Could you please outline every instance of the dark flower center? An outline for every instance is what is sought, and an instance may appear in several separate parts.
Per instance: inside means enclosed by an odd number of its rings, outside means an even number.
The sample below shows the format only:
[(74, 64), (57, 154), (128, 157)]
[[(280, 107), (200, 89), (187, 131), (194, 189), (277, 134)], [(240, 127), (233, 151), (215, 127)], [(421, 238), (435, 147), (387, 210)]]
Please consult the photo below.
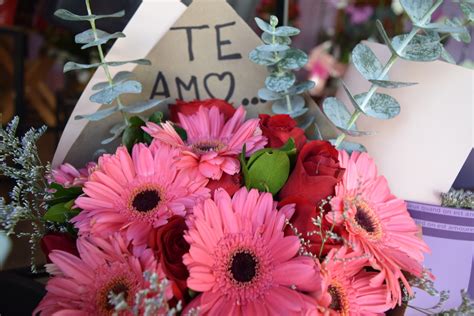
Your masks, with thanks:
[(147, 212), (152, 210), (159, 204), (161, 200), (160, 195), (156, 190), (151, 189), (147, 189), (142, 191), (135, 195), (134, 199), (133, 197), (132, 205), (134, 209), (140, 212)]
[(339, 291), (338, 287), (332, 286), (334, 285), (329, 285), (328, 288), (328, 293), (330, 294), (331, 298), (331, 303), (329, 307), (330, 308), (336, 311), (341, 311), (343, 306), (342, 305), (341, 293)]
[(254, 256), (250, 253), (246, 251), (238, 251), (232, 257), (229, 269), (232, 276), (235, 281), (242, 283), (247, 283), (252, 281), (255, 277), (257, 273), (258, 266), (258, 262)]
[(99, 303), (100, 301), (100, 308), (104, 314), (109, 314), (115, 309), (114, 305), (110, 303), (109, 295), (112, 293), (115, 295), (120, 295), (118, 294), (123, 293), (123, 298), (126, 302), (128, 300), (129, 292), (129, 287), (126, 281), (122, 278), (117, 278), (111, 282), (104, 288), (101, 291), (100, 298)]
[(362, 208), (358, 206), (356, 208), (357, 210), (354, 219), (359, 226), (369, 233), (374, 233), (376, 230), (376, 224), (366, 211)]
[(200, 142), (195, 144), (192, 146), (195, 152), (198, 153), (203, 154), (205, 153), (218, 151), (222, 146), (222, 144), (216, 141), (203, 141), (205, 142)]

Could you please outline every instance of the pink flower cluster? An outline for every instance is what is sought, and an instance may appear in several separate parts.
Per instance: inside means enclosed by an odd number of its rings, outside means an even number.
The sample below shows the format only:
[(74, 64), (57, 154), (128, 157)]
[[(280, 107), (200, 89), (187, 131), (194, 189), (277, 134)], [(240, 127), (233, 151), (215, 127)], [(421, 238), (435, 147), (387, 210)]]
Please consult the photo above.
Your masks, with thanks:
[[(103, 155), (90, 173), (79, 172), (67, 164), (52, 173), (57, 183), (82, 187), (84, 193), (74, 201), (81, 212), (70, 221), (78, 231), (77, 254), (54, 249), (49, 256), (52, 263), (47, 268), (53, 275), (47, 286), (48, 293), (35, 311), (44, 315), (112, 315), (115, 309), (108, 299), (110, 293), (123, 293), (128, 304), (132, 305), (136, 293), (147, 285), (143, 277), (145, 271), (154, 272), (161, 279), (168, 278), (167, 297), (171, 303), (180, 300), (185, 306), (183, 316), (197, 309), (201, 315), (379, 315), (402, 302), (401, 284), (410, 292), (410, 286), (405, 273), (419, 277), (422, 272), (423, 253), (430, 251), (419, 235), (419, 230), (409, 215), (404, 202), (391, 194), (386, 179), (378, 175), (374, 162), (366, 153), (337, 152), (328, 142), (308, 141), (290, 117), (283, 117), (245, 120), (245, 110), (220, 103), (219, 108), (208, 101), (204, 107), (196, 103), (196, 109), (186, 108), (187, 114), (178, 113), (179, 122), (148, 123), (144, 130), (155, 139), (150, 146), (139, 142), (130, 152), (124, 147), (119, 147), (114, 154)], [(266, 146), (269, 139), (281, 145), (280, 139), (287, 140), (298, 135), (298, 155), (295, 167), (279, 196), (246, 188), (240, 183), (243, 176), (238, 157), (245, 145), (247, 157)], [(174, 129), (177, 123), (187, 132), (184, 140)], [(315, 234), (318, 229), (313, 223), (317, 217), (324, 232)], [(334, 195), (328, 204), (320, 204), (326, 195)]]

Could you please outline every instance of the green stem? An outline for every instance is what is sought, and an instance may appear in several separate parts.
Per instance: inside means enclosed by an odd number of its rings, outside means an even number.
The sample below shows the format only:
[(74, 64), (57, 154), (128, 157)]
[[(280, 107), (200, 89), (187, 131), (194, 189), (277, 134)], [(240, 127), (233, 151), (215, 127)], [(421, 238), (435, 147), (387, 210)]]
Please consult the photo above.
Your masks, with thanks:
[[(414, 27), (401, 44), (397, 52), (392, 54), (390, 58), (385, 65), (377, 79), (382, 81), (397, 60), (398, 59), (398, 55), (402, 54), (405, 49), (410, 42), (418, 32), (418, 28)], [(378, 89), (378, 85), (372, 84), (362, 103), (359, 105), (362, 112), (357, 109), (353, 112), (349, 121), (346, 128), (349, 129), (354, 125), (362, 113), (372, 97)], [(335, 145), (336, 149), (340, 145), (347, 135), (343, 133), (338, 136), (336, 140)]]
[[(102, 47), (102, 45), (97, 45), (97, 48), (100, 60), (101, 66), (104, 70), (109, 86), (113, 86), (113, 79), (111, 75), (109, 67), (106, 63), (105, 56)], [(128, 119), (126, 115), (122, 110), (124, 106), (123, 105), (119, 96), (116, 99), (119, 109), (120, 112), (126, 124), (128, 125)], [(95, 20), (90, 20), (91, 29), (92, 29), (94, 35), (94, 39), (97, 40), (99, 39), (97, 34), (97, 30)], [(90, 0), (85, 0), (88, 15), (92, 15), (92, 12), (90, 4)]]

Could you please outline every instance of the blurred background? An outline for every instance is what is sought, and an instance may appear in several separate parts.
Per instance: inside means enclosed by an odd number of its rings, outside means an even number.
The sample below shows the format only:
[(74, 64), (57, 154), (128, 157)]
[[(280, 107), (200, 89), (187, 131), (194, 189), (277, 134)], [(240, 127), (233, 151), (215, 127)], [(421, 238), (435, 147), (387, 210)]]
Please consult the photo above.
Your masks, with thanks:
[[(53, 14), (56, 9), (63, 8), (79, 14), (86, 12), (84, 2), (79, 0), (0, 0), (0, 117), (3, 125), (15, 115), (21, 116), (21, 130), (31, 127), (48, 126), (48, 133), (42, 138), (40, 146), (43, 161), (51, 160), (65, 124), (83, 89), (92, 75), (92, 71), (72, 72), (63, 75), (62, 69), (65, 62), (70, 60), (82, 63), (92, 63), (97, 61), (96, 50), (82, 50), (74, 42), (74, 35), (88, 28), (87, 23), (69, 23), (56, 19)], [(295, 38), (294, 45), (309, 54), (309, 64), (298, 73), (301, 79), (309, 78), (318, 84), (310, 93), (318, 101), (335, 93), (337, 79), (343, 75), (350, 60), (350, 52), (357, 43), (365, 39), (380, 41), (374, 24), (377, 19), (381, 20), (390, 36), (402, 33), (410, 27), (408, 18), (403, 15), (398, 0), (289, 0), (288, 14), (289, 24), (301, 28), (301, 34)], [(92, 0), (92, 7), (96, 15), (125, 10), (127, 15), (122, 19), (106, 19), (98, 21), (98, 27), (110, 33), (122, 30), (140, 4), (141, 0)], [(283, 21), (284, 9), (284, 0), (228, 0), (238, 13), (255, 29), (253, 17), (258, 16), (267, 20), (271, 14), (276, 15)], [(14, 250), (6, 262), (0, 262), (0, 270), (23, 269), (27, 273), (30, 260), (27, 240), (13, 240)], [(472, 68), (474, 57), (474, 48), (472, 44), (467, 44), (448, 38), (446, 47), (460, 66)], [(436, 11), (434, 19), (440, 21), (447, 17), (461, 16), (457, 5), (448, 0)], [(0, 178), (0, 194), (6, 197), (10, 185), (5, 178)], [(8, 249), (0, 235), (0, 251)]]

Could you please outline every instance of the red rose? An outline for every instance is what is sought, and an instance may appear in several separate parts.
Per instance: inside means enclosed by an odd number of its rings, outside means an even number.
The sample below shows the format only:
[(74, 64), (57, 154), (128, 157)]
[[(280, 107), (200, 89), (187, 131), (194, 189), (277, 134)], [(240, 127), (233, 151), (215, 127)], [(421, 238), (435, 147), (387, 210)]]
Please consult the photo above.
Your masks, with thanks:
[(212, 180), (212, 179), (208, 182), (207, 186), (211, 191), (211, 196), (213, 195), (215, 190), (219, 188), (222, 188), (231, 196), (242, 187), (242, 177), (240, 173), (234, 174), (235, 175), (231, 175), (224, 173), (223, 173), (222, 177), (218, 180)]
[(233, 106), (224, 100), (220, 99), (207, 99), (205, 100), (196, 100), (191, 102), (187, 102), (180, 100), (176, 100), (176, 104), (173, 104), (169, 106), (171, 121), (179, 123), (178, 113), (185, 115), (190, 115), (196, 113), (199, 109), (202, 106), (206, 108), (210, 108), (214, 106), (218, 107), (221, 113), (223, 113), (226, 121), (233, 116), (236, 110)]
[(40, 244), (42, 250), (46, 258), (48, 263), (52, 263), (49, 258), (49, 254), (54, 250), (61, 250), (67, 252), (76, 256), (80, 256), (79, 255), (76, 244), (76, 240), (68, 233), (52, 232), (47, 234), (41, 239)]
[(305, 144), (298, 156), (295, 168), (291, 174), (287, 182), (280, 192), (280, 198), (283, 199), (290, 196), (299, 195), (307, 199), (315, 205), (319, 205), (321, 200), (334, 195), (335, 191), (335, 186), (342, 178), (344, 169), (340, 167), (338, 157), (338, 151), (327, 141), (311, 141)]
[(186, 280), (189, 276), (189, 272), (183, 262), (182, 256), (189, 251), (190, 245), (184, 240), (184, 231), (187, 230), (187, 226), (183, 217), (179, 216), (174, 216), (169, 219), (167, 224), (158, 228), (151, 233), (149, 237), (148, 244), (155, 252), (157, 258), (160, 263), (167, 278), (175, 282), (182, 295), (182, 293), (186, 287)]
[[(280, 208), (285, 205), (295, 203), (295, 212), (289, 222), (295, 227), (305, 240), (309, 241), (308, 250), (313, 254), (319, 256), (320, 254), (324, 256), (334, 247), (340, 247), (342, 243), (329, 238), (328, 237), (323, 246), (321, 235), (315, 234), (309, 232), (319, 231), (319, 228), (313, 223), (313, 219), (319, 216), (321, 212), (319, 206), (311, 202), (307, 199), (301, 196), (291, 196), (280, 201), (278, 207)], [(322, 216), (322, 229), (323, 233), (330, 230), (332, 225)], [(294, 235), (293, 229), (288, 225), (285, 229), (285, 235)], [(333, 230), (336, 234), (340, 235), (339, 228), (335, 227)], [(324, 249), (321, 251), (321, 246)]]
[(304, 133), (304, 130), (298, 127), (296, 121), (286, 114), (276, 115), (271, 116), (266, 114), (259, 114), (260, 122), (260, 126), (262, 130), (264, 136), (268, 137), (268, 143), (267, 147), (278, 148), (282, 146), (287, 142), (290, 137), (294, 139), (297, 150), (300, 151), (306, 142), (306, 137)]

